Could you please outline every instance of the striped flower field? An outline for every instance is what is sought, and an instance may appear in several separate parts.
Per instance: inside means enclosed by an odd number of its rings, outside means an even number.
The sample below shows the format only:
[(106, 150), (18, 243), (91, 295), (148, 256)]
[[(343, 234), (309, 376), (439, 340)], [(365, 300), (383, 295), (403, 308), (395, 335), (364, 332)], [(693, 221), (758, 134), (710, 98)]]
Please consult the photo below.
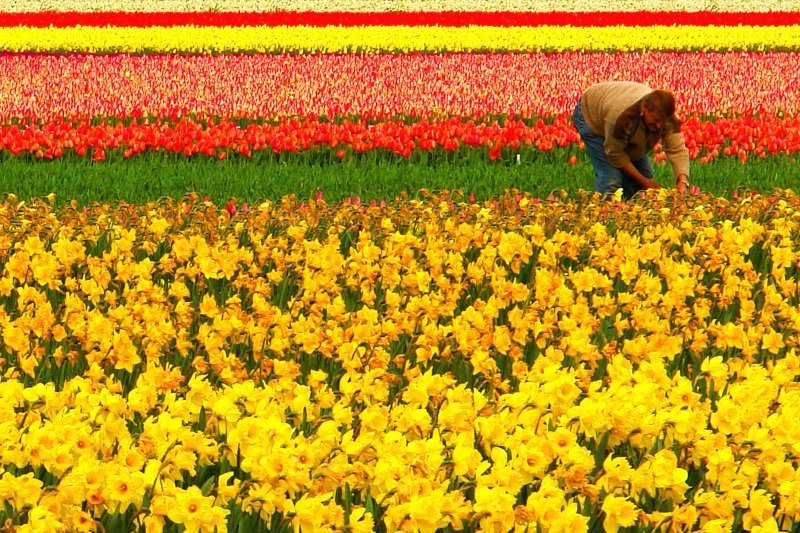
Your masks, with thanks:
[[(800, 1), (516, 1), (308, 0), (8, 0), (0, 6), (0, 185), (0, 258), (0, 519), (2, 531), (369, 532), (798, 531), (800, 521), (800, 198), (793, 188), (768, 188), (774, 178), (800, 183), (796, 167), (800, 144)], [(553, 187), (542, 195), (537, 181), (591, 180), (592, 171), (570, 116), (582, 89), (605, 80), (632, 80), (675, 92), (694, 175), (708, 180), (683, 194), (667, 187), (630, 200)], [(125, 186), (152, 195), (144, 202), (99, 198), (79, 203), (55, 180), (36, 198), (20, 194), (27, 182), (65, 170), (92, 192), (122, 185), (110, 169), (141, 169)], [(286, 168), (300, 191), (314, 171), (332, 175), (343, 201), (322, 185), (315, 194), (241, 200), (229, 192), (243, 180), (259, 181)], [(419, 172), (447, 171), (453, 190), (426, 188), (393, 197), (363, 197), (343, 173), (356, 167), (378, 186), (392, 168), (409, 184)], [(472, 165), (488, 177), (527, 171), (530, 186), (476, 198), (457, 170)], [(154, 183), (175, 180), (179, 170), (222, 177), (216, 198), (194, 189), (164, 196)], [(659, 173), (669, 173), (660, 145), (652, 156)], [(735, 184), (725, 169), (741, 169), (748, 179)]]

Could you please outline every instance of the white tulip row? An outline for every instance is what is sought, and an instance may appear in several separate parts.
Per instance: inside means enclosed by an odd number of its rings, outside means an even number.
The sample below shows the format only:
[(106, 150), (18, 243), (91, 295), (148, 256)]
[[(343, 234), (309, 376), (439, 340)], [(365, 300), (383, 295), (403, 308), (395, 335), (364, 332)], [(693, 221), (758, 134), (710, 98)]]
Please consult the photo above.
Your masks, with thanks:
[(376, 12), (407, 11), (467, 11), (486, 12), (499, 11), (522, 12), (541, 12), (560, 11), (564, 12), (665, 11), (738, 11), (759, 12), (800, 10), (800, 0), (752, 0), (743, 3), (739, 0), (649, 0), (645, 3), (640, 0), (597, 0), (590, 2), (578, 0), (441, 0), (434, 2), (427, 0), (330, 0), (322, 2), (318, 0), (108, 0), (102, 3), (86, 0), (6, 0), (0, 3), (0, 12), (39, 12), (46, 11), (69, 12), (121, 11), (126, 12), (183, 12), (210, 11), (233, 12), (308, 11)]

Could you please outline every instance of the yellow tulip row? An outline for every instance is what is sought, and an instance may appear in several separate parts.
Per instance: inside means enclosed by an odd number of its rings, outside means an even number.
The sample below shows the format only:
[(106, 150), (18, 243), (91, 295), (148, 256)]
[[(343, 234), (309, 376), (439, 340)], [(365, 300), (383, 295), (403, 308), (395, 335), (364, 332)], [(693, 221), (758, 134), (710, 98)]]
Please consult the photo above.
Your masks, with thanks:
[(450, 529), (583, 531), (600, 519), (608, 532), (634, 525), (646, 529), (665, 524), (678, 530), (791, 529), (800, 526), (800, 234), (800, 197), (789, 191), (729, 200), (704, 195), (681, 197), (663, 190), (629, 203), (587, 194), (571, 200), (508, 194), (494, 201), (471, 205), (445, 193), (377, 206), (295, 199), (226, 211), (192, 197), (138, 206), (51, 207), (46, 201), (0, 203), (0, 454), (0, 519), (23, 525), (19, 531), (88, 530), (125, 530), (182, 524), (189, 530), (259, 530), (291, 525), (300, 530), (394, 531)]
[(756, 27), (740, 26), (732, 27), (659, 26), (634, 28), (623, 26), (582, 28), (555, 26), (508, 28), (479, 26), (459, 27), (401, 26), (379, 27), (300, 27), (292, 26), (235, 28), (182, 26), (141, 28), (123, 27), (87, 27), (53, 28), (9, 27), (0, 32), (0, 50), (14, 52), (50, 52), (63, 51), (86, 52), (188, 52), (192, 53), (247, 52), (271, 53), (284, 52), (409, 52), (514, 51), (518, 52), (573, 51), (623, 52), (641, 50), (660, 51), (797, 50), (800, 42), (800, 26)]
[(755, 0), (743, 4), (735, 0), (651, 0), (645, 4), (632, 0), (604, 0), (589, 2), (574, 0), (503, 0), (499, 1), (479, 0), (440, 0), (436, 2), (421, 0), (333, 0), (325, 2), (318, 2), (311, 0), (114, 0), (102, 3), (85, 0), (6, 0), (0, 12), (39, 12), (48, 11), (67, 12), (114, 11), (137, 12), (176, 12), (199, 11), (245, 12), (296, 11), (334, 11), (357, 12), (422, 11), (490, 12), (497, 11), (528, 12), (565, 12), (670, 11), (745, 11), (749, 12), (800, 11), (800, 0)]

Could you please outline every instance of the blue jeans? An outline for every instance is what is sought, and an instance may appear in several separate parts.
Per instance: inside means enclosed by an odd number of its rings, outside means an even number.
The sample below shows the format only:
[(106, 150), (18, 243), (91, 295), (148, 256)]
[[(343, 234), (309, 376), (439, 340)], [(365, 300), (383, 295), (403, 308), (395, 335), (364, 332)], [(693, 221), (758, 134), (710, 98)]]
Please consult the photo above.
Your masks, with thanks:
[[(585, 149), (589, 156), (593, 166), (595, 174), (594, 190), (602, 193), (611, 194), (621, 187), (623, 191), (623, 197), (629, 199), (642, 189), (641, 185), (618, 169), (610, 164), (604, 150), (604, 137), (594, 133), (584, 120), (580, 100), (575, 108), (573, 116), (573, 123), (585, 145)], [(649, 157), (631, 161), (639, 172), (646, 177), (652, 179), (653, 174), (652, 165)]]

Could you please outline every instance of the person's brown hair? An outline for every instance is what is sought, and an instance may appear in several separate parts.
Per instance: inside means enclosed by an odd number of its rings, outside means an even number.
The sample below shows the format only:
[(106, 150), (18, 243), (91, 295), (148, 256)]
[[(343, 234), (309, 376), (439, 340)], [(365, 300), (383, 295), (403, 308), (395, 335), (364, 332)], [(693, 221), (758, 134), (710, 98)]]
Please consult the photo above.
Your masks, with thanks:
[(660, 90), (655, 90), (645, 96), (620, 114), (615, 124), (613, 136), (619, 139), (628, 139), (628, 134), (626, 133), (634, 122), (638, 120), (640, 113), (640, 105), (644, 105), (650, 112), (657, 112), (662, 115), (669, 121), (673, 131), (680, 132), (681, 122), (675, 115), (675, 100), (674, 96), (671, 92)]

